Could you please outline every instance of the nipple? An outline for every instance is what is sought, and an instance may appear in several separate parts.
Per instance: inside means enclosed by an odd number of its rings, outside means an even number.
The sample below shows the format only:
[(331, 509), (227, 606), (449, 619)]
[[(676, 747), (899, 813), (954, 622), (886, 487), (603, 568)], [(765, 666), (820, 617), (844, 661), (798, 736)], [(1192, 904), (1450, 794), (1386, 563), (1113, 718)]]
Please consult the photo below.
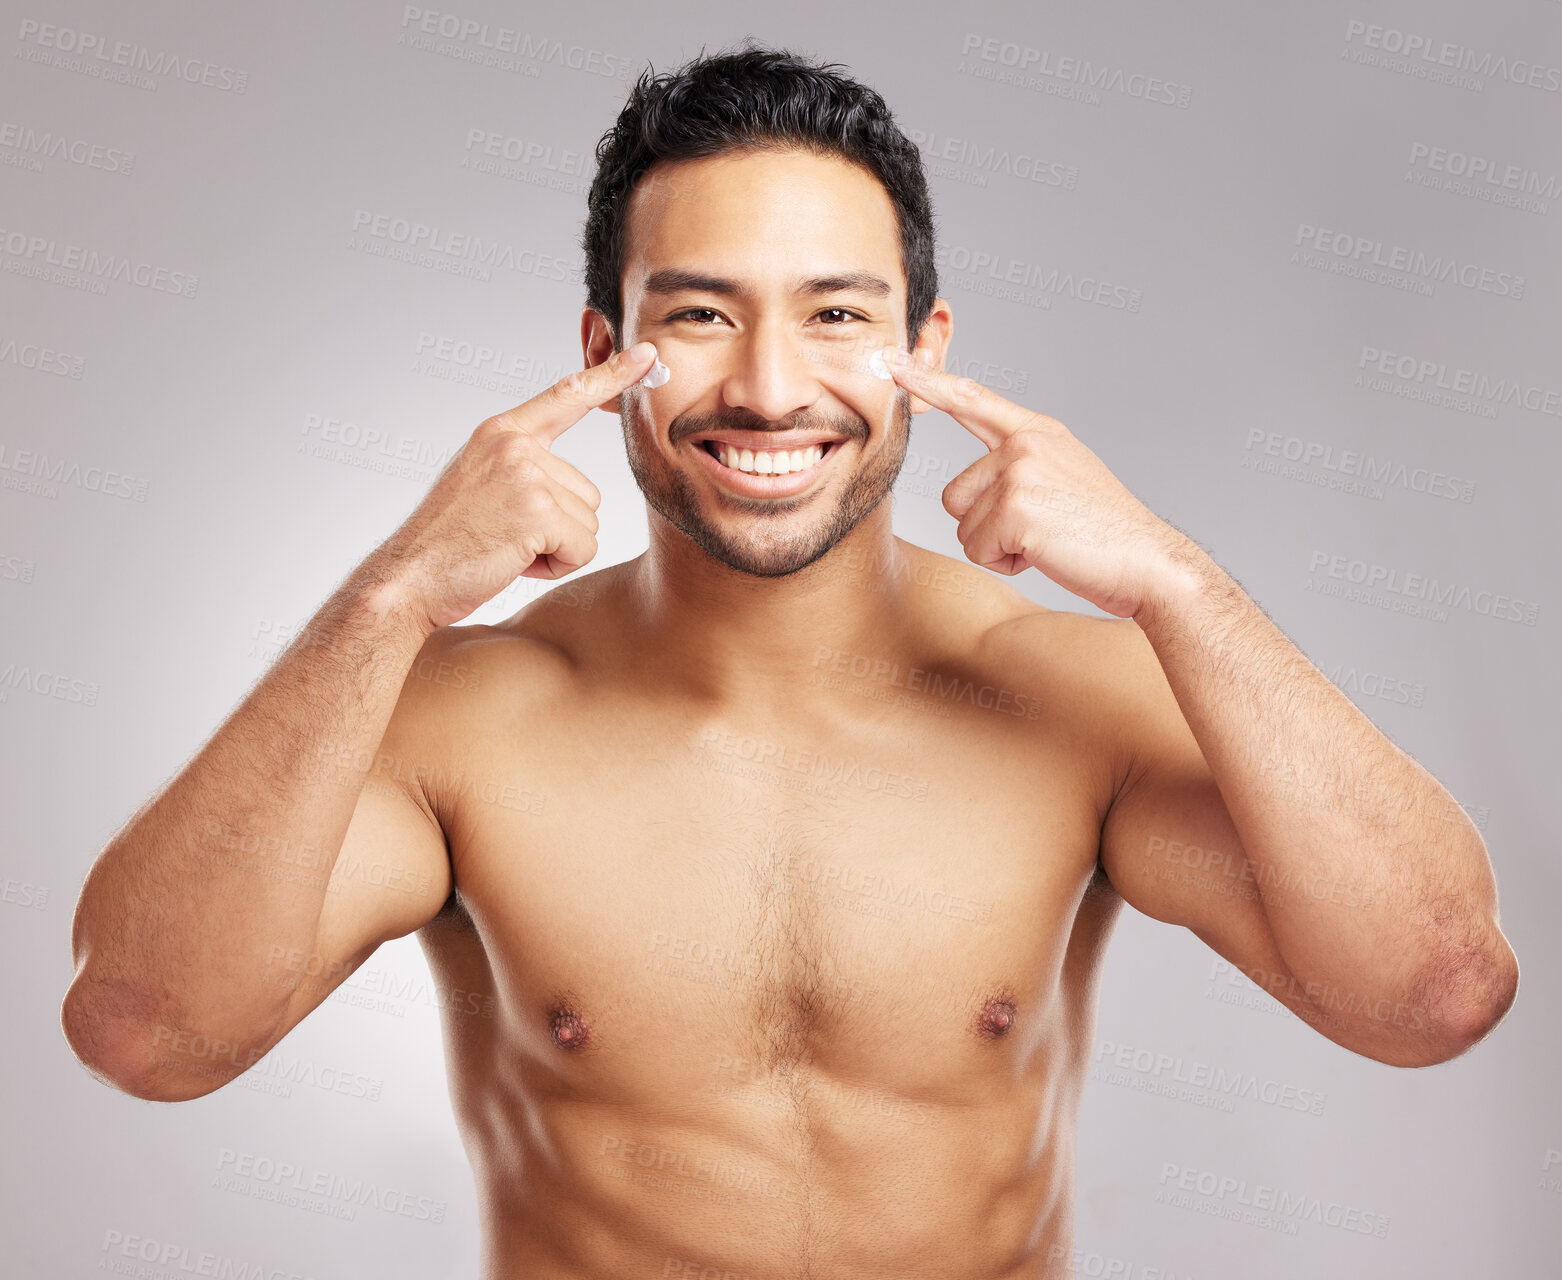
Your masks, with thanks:
[(1004, 998), (992, 998), (986, 1002), (978, 1018), (978, 1031), (983, 1037), (994, 1039), (1001, 1037), (1009, 1031), (1016, 1017), (1016, 1007), (1012, 1000)]
[(588, 1031), (585, 1023), (578, 1013), (567, 1007), (555, 1007), (550, 1014), (550, 1026), (553, 1039), (560, 1047), (574, 1051), (584, 1046), (588, 1039)]

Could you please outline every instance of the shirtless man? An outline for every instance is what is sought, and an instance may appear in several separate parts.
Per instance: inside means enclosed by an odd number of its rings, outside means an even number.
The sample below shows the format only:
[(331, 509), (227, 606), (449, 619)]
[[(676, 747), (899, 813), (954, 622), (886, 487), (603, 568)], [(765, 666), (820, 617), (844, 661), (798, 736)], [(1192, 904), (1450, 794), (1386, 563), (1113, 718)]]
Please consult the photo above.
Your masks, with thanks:
[[(581, 318), (585, 370), (480, 425), (407, 522), (357, 568), (191, 762), (114, 836), (83, 884), (63, 1026), (74, 1052), (102, 1079), (137, 1097), (173, 1101), (207, 1095), (265, 1054), (383, 942), (416, 931), (442, 990), (451, 1100), (479, 1188), (485, 1277), (1011, 1277), (1067, 1274), (1071, 1243), (1074, 1123), (1091, 1050), (1098, 968), (1121, 902), (1190, 930), (1334, 1042), (1387, 1064), (1425, 1066), (1461, 1054), (1502, 1018), (1518, 982), (1483, 841), (1442, 786), (1373, 727), (1197, 546), (1138, 502), (1064, 425), (942, 371), (952, 311), (934, 292), (921, 165), (860, 87), (781, 55), (748, 49), (638, 87), (625, 136), (693, 135), (728, 111), (826, 129), (821, 100), (835, 94), (834, 130), (900, 160), (889, 176), (828, 146), (739, 147), (645, 164), (623, 138), (599, 169), (592, 226), (623, 231), (617, 259), (593, 239), (594, 299)], [(599, 491), (549, 447), (594, 406), (618, 412), (651, 527), (645, 554), (561, 585), (499, 625), (454, 625), (520, 575), (557, 579), (593, 558)], [(969, 566), (895, 538), (887, 494), (905, 452), (912, 413), (947, 411), (989, 450), (945, 491)], [(1113, 617), (1037, 607), (997, 577), (1036, 569)], [(765, 476), (748, 455), (784, 448), (799, 471)], [(673, 85), (709, 109), (655, 114)], [(611, 181), (638, 168), (631, 199), (614, 206)], [(872, 354), (908, 346), (917, 359), (887, 370)], [(671, 380), (645, 387), (655, 352)]]

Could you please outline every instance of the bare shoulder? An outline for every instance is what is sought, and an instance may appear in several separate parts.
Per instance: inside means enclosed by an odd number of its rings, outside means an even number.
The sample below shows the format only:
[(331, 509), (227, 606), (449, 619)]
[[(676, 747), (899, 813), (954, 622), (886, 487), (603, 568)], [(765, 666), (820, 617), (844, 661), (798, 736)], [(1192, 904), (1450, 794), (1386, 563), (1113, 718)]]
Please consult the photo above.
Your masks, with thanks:
[(419, 755), (437, 757), (442, 764), (471, 758), (503, 733), (559, 704), (566, 690), (574, 686), (591, 630), (603, 611), (600, 593), (584, 579), (574, 578), (553, 587), (513, 616), (498, 624), (457, 624), (438, 628), (426, 638), (404, 681), (387, 740), (415, 747)]
[(611, 617), (621, 608), (623, 564), (559, 581), (504, 621), (493, 624), (459, 624), (438, 629), (429, 639), (419, 660), (427, 672), (449, 672), (447, 685), (460, 690), (486, 683), (489, 695), (532, 689), (541, 697), (555, 692), (584, 664), (594, 643), (612, 627)]
[(972, 668), (989, 685), (1025, 696), (1027, 708), (1040, 707), (1037, 719), (1045, 724), (1044, 742), (1068, 744), (1095, 777), (1103, 813), (1131, 771), (1145, 727), (1174, 713), (1176, 705), (1155, 652), (1135, 621), (1070, 610), (1049, 608), (1028, 599), (1007, 579), (961, 561), (919, 548), (923, 575), (929, 582), (946, 581), (951, 589), (931, 593), (946, 602), (938, 612), (948, 618), (944, 643), (967, 654)]
[(1100, 754), (1118, 784), (1127, 773), (1135, 753), (1134, 746), (1148, 721), (1176, 711), (1176, 703), (1154, 649), (1135, 621), (1068, 610), (1048, 610), (1043, 613), (1022, 615), (991, 627), (983, 642), (993, 661), (1023, 673), (1038, 689), (1057, 715), (1074, 723), (1080, 740), (1088, 743)]
[(917, 581), (934, 589), (929, 596), (941, 597), (941, 613), (953, 635), (961, 637), (980, 659), (1054, 686), (1063, 683), (1104, 690), (1130, 687), (1160, 668), (1141, 629), (1130, 619), (1104, 617), (1071, 610), (1052, 609), (1029, 599), (1005, 578), (958, 559), (902, 542), (914, 562)]

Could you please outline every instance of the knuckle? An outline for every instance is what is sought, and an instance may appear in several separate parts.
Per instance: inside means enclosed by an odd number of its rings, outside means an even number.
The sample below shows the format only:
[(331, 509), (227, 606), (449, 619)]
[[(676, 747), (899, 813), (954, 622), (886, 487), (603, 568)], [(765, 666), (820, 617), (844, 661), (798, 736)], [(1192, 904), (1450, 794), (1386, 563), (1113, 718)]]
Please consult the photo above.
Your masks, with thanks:
[(541, 473), (541, 469), (531, 457), (523, 441), (514, 435), (495, 441), (487, 456), (486, 478), (505, 483), (517, 485), (532, 485)]
[[(556, 505), (554, 497), (544, 484), (531, 484), (520, 492), (516, 499), (516, 506), (521, 514), (530, 517), (540, 517), (552, 511)], [(527, 464), (535, 470), (534, 464)]]
[(473, 441), (483, 443), (520, 434), (512, 410), (499, 413), (482, 420), (474, 430), (472, 434)]
[(590, 383), (585, 371), (574, 371), (552, 385), (549, 391), (551, 398), (559, 404), (570, 407), (589, 402)]
[(954, 380), (950, 392), (956, 400), (967, 407), (981, 408), (988, 404), (992, 398), (992, 393), (985, 386), (969, 376), (961, 375)]

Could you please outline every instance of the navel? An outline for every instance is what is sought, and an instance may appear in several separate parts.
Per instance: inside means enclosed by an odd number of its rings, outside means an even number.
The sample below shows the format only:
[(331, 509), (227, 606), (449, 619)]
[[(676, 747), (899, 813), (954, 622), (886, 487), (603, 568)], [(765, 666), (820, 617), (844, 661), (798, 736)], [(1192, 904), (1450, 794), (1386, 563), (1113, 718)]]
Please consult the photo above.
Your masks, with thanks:
[(1012, 1000), (1002, 997), (995, 997), (987, 1000), (977, 1018), (977, 1031), (983, 1038), (994, 1039), (1002, 1037), (1011, 1029), (1017, 1014), (1016, 1005)]
[(571, 1006), (559, 1005), (550, 1010), (549, 1018), (551, 1033), (555, 1043), (568, 1050), (578, 1050), (584, 1047), (589, 1039), (589, 1032), (585, 1021)]

